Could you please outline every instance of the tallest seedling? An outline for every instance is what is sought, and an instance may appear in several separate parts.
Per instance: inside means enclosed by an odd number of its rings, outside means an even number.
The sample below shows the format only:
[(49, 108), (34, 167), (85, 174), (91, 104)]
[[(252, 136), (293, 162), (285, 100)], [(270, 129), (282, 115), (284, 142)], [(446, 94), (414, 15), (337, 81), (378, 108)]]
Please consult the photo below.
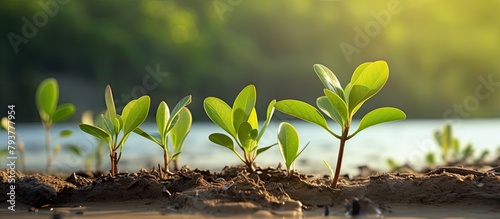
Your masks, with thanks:
[(345, 142), (361, 131), (367, 128), (381, 123), (406, 119), (405, 113), (397, 108), (387, 107), (378, 108), (368, 113), (362, 118), (356, 131), (350, 134), (349, 131), (354, 114), (357, 112), (364, 103), (382, 89), (388, 79), (389, 73), (388, 64), (384, 61), (377, 61), (375, 62), (366, 62), (357, 67), (352, 76), (350, 83), (343, 88), (337, 78), (329, 68), (319, 64), (314, 64), (314, 70), (326, 88), (324, 91), (325, 96), (317, 98), (316, 105), (321, 111), (336, 122), (341, 126), (341, 133), (337, 134), (328, 127), (327, 122), (323, 115), (314, 107), (304, 102), (296, 100), (285, 100), (279, 101), (275, 104), (275, 108), (280, 111), (311, 123), (318, 125), (340, 140), (340, 144), (335, 173), (331, 186), (335, 188), (339, 178)]

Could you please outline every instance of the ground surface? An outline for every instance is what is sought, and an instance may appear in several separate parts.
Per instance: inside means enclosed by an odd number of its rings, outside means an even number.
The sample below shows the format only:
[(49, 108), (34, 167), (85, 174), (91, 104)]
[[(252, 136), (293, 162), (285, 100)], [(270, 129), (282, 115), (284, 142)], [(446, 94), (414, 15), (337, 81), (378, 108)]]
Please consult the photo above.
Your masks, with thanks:
[[(16, 212), (9, 212), (7, 203), (9, 188), (7, 171), (0, 171), (0, 202), (0, 214), (13, 217), (38, 217), (52, 218), (55, 213), (67, 218), (89, 217), (94, 218), (117, 216), (123, 218), (132, 217), (159, 218), (166, 214), (187, 218), (203, 218), (215, 216), (239, 215), (244, 218), (251, 214), (256, 217), (273, 216), (291, 216), (321, 217), (327, 209), (330, 215), (343, 216), (347, 207), (361, 204), (360, 213), (369, 213), (380, 209), (386, 217), (417, 218), (421, 217), (442, 218), (500, 218), (500, 177), (497, 172), (484, 172), (458, 168), (440, 169), (427, 174), (413, 173), (404, 173), (378, 174), (350, 179), (342, 179), (337, 189), (329, 188), (330, 177), (317, 178), (296, 173), (290, 177), (282, 170), (272, 168), (260, 169), (255, 173), (247, 173), (243, 167), (227, 167), (220, 171), (192, 170), (185, 168), (171, 176), (154, 171), (143, 170), (137, 173), (123, 173), (114, 177), (102, 176), (89, 178), (74, 174), (67, 178), (37, 174), (25, 175), (17, 172), (16, 195)], [(353, 202), (352, 197), (369, 198), (372, 202)]]

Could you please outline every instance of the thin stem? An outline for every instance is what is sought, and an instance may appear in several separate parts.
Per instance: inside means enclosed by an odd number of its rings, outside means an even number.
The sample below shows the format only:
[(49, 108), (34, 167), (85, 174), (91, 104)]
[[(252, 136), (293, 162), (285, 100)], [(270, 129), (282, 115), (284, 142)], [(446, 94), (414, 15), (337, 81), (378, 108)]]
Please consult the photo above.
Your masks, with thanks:
[(164, 150), (164, 172), (168, 173), (169, 171), (169, 160), (168, 151), (166, 150)]
[(347, 142), (348, 137), (348, 133), (349, 127), (346, 127), (342, 134), (341, 138), (340, 139), (340, 143), (339, 152), (337, 160), (336, 170), (335, 171), (335, 175), (331, 185), (332, 188), (336, 188), (339, 178), (341, 167), (343, 156), (344, 148), (346, 140)]
[(50, 127), (46, 127), (45, 130), (45, 137), (46, 143), (45, 141), (46, 147), (46, 156), (47, 160), (46, 165), (46, 172), (49, 173), (50, 173), (51, 165), (52, 157), (51, 159), (50, 142)]
[(111, 151), (110, 154), (111, 168), (110, 172), (111, 176), (114, 176), (116, 171), (116, 153), (115, 151)]

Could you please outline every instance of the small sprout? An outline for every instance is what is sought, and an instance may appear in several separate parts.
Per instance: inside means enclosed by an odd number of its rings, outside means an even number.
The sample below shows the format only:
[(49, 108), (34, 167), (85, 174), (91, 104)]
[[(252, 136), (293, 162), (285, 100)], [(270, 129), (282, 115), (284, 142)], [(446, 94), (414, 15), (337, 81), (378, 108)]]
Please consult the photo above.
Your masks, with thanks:
[(308, 145), (308, 143), (299, 153), (299, 147), (300, 143), (298, 134), (295, 128), (290, 124), (286, 122), (282, 122), (279, 126), (278, 131), (278, 141), (280, 150), (283, 158), (284, 158), (289, 177), (290, 177), (292, 172), (293, 168), (291, 168), (295, 161)]
[(434, 153), (430, 152), (426, 154), (425, 159), (426, 163), (430, 169), (434, 168), (436, 164), (435, 157)]
[[(169, 173), (169, 164), (172, 160), (176, 160), (182, 151), (182, 145), (190, 129), (192, 121), (192, 117), (190, 112), (186, 106), (190, 104), (192, 100), (190, 95), (180, 100), (174, 108), (171, 113), (167, 104), (163, 100), (160, 104), (157, 110), (156, 117), (156, 121), (159, 133), (159, 136), (154, 137), (141, 129), (137, 128), (133, 131), (145, 138), (150, 140), (159, 145), (164, 150), (164, 171)], [(168, 136), (172, 137), (172, 141), (174, 146), (174, 152), (170, 154), (168, 146)]]
[[(144, 122), (149, 112), (150, 104), (150, 96), (143, 96), (137, 99), (131, 100), (124, 108), (121, 115), (117, 114), (112, 93), (111, 87), (108, 85), (105, 90), (105, 100), (107, 111), (101, 115), (103, 122), (100, 124), (93, 125), (81, 123), (79, 126), (81, 130), (104, 141), (107, 145), (110, 152), (111, 169), (110, 173), (113, 177), (118, 171), (118, 163), (122, 154), (123, 147), (130, 134)], [(116, 150), (120, 150), (118, 155)]]
[(314, 124), (323, 128), (332, 135), (340, 140), (340, 144), (335, 173), (331, 186), (335, 188), (339, 178), (343, 156), (345, 142), (361, 131), (369, 127), (382, 123), (406, 119), (405, 113), (397, 108), (387, 107), (378, 108), (366, 114), (361, 120), (357, 130), (353, 133), (349, 133), (353, 117), (365, 102), (379, 92), (385, 84), (388, 79), (389, 73), (388, 64), (384, 61), (362, 63), (353, 73), (350, 83), (343, 89), (337, 78), (329, 68), (319, 64), (314, 65), (314, 70), (326, 88), (323, 90), (325, 95), (318, 98), (316, 104), (321, 111), (336, 122), (341, 126), (341, 133), (337, 134), (329, 128), (325, 117), (314, 107), (307, 103), (296, 100), (286, 100), (278, 101), (275, 106), (277, 110)]
[[(249, 172), (255, 172), (254, 161), (257, 156), (267, 150), (274, 145), (269, 146), (258, 149), (259, 142), (269, 124), (274, 111), (275, 100), (271, 101), (267, 109), (266, 120), (259, 130), (257, 113), (255, 109), (256, 97), (256, 90), (254, 85), (248, 85), (239, 93), (234, 102), (232, 108), (226, 103), (220, 99), (215, 97), (207, 97), (204, 101), (204, 108), (207, 115), (211, 120), (230, 135), (219, 133), (213, 133), (209, 136), (209, 140), (232, 151), (246, 165)], [(243, 152), (243, 157), (236, 151), (233, 139)]]
[(400, 165), (392, 158), (388, 158), (386, 161), (387, 164), (391, 172), (397, 171), (399, 169)]
[(38, 87), (36, 93), (36, 103), (39, 113), (42, 124), (45, 130), (45, 141), (47, 161), (46, 166), (46, 171), (50, 172), (52, 160), (52, 155), (50, 151), (51, 142), (50, 133), (51, 128), (57, 123), (63, 121), (67, 119), (74, 114), (76, 109), (74, 105), (69, 103), (58, 105), (59, 95), (59, 89), (58, 84), (56, 79), (52, 78), (49, 78), (42, 81)]

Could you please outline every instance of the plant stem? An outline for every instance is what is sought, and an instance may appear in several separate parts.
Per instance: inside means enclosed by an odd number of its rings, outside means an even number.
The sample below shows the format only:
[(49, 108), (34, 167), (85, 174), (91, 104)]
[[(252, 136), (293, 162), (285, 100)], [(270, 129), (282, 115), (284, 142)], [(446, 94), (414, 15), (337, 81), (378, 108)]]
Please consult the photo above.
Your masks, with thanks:
[(168, 173), (169, 171), (169, 159), (167, 150), (164, 150), (164, 172)]
[(116, 158), (116, 153), (115, 151), (111, 151), (110, 154), (111, 164), (111, 168), (110, 172), (111, 176), (114, 176), (116, 172), (116, 163), (117, 165)]
[(45, 127), (45, 137), (46, 143), (45, 141), (46, 151), (46, 159), (47, 157), (46, 166), (46, 172), (49, 173), (50, 173), (51, 166), (51, 162), (52, 158), (51, 159), (50, 142), (50, 127)]
[(340, 141), (339, 153), (338, 155), (335, 173), (335, 175), (331, 185), (332, 188), (336, 188), (339, 178), (341, 167), (343, 156), (344, 148), (346, 140), (347, 142), (348, 137), (348, 133), (349, 127), (346, 127), (341, 136)]

